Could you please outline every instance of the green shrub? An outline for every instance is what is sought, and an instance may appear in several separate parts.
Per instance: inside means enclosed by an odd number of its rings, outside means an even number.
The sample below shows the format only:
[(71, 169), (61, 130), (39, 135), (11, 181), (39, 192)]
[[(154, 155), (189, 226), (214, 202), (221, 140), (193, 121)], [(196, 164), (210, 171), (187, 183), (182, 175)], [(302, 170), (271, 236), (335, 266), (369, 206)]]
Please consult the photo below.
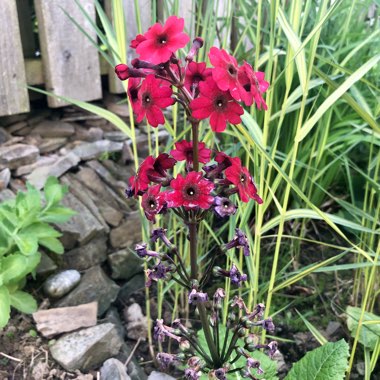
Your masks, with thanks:
[(36, 302), (31, 295), (21, 290), (25, 285), (29, 274), (35, 275), (35, 270), (40, 261), (41, 255), (38, 248), (41, 246), (57, 254), (62, 254), (64, 249), (58, 238), (62, 235), (49, 224), (66, 222), (75, 212), (59, 204), (68, 188), (60, 185), (56, 178), (50, 177), (46, 183), (43, 196), (36, 188), (27, 183), (27, 192), (18, 192), (16, 198), (0, 203), (0, 329), (7, 324), (10, 317), (10, 308), (13, 307), (24, 313), (31, 313), (35, 311), (37, 306)]

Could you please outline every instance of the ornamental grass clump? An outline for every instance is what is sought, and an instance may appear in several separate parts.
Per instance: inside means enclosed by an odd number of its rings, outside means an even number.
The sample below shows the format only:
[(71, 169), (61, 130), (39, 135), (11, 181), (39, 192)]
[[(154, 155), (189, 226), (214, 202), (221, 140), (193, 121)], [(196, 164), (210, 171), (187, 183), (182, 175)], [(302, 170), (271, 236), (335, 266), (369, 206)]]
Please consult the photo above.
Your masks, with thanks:
[[(156, 23), (144, 35), (140, 34), (130, 43), (140, 58), (132, 60), (132, 67), (122, 64), (116, 65), (115, 72), (121, 80), (129, 79), (127, 93), (138, 123), (145, 119), (153, 128), (165, 122), (163, 110), (177, 102), (184, 108), (187, 118), (191, 122), (192, 140), (178, 141), (170, 152), (148, 157), (142, 162), (134, 176), (130, 178), (126, 196), (141, 198), (141, 206), (147, 219), (155, 224), (157, 215), (173, 212), (187, 225), (190, 251), (190, 271), (186, 266), (182, 251), (170, 241), (164, 228), (154, 228), (151, 232), (150, 245), (163, 247), (158, 251), (149, 248), (148, 242), (136, 245), (136, 254), (148, 261), (146, 287), (159, 280), (174, 280), (188, 292), (188, 302), (198, 312), (202, 333), (198, 334), (179, 319), (174, 320), (169, 327), (162, 319), (157, 320), (154, 329), (154, 336), (160, 343), (169, 338), (178, 344), (178, 354), (158, 353), (157, 360), (164, 369), (168, 370), (173, 366), (181, 369), (185, 379), (199, 379), (203, 373), (217, 379), (226, 379), (230, 373), (239, 372), (243, 378), (254, 379), (263, 373), (259, 363), (249, 353), (262, 348), (271, 358), (278, 347), (276, 343), (261, 344), (257, 334), (260, 328), (273, 333), (274, 325), (271, 318), (263, 319), (264, 305), (259, 303), (253, 310), (249, 310), (240, 296), (235, 296), (230, 304), (226, 324), (222, 324), (222, 311), (226, 296), (225, 289), (219, 288), (211, 295), (204, 290), (212, 277), (229, 278), (233, 286), (239, 287), (248, 279), (243, 269), (234, 264), (226, 268), (215, 266), (215, 257), (211, 258), (203, 273), (198, 270), (197, 234), (200, 224), (210, 213), (225, 219), (235, 214), (237, 207), (232, 198), (235, 193), (243, 203), (254, 200), (258, 205), (262, 202), (251, 174), (238, 157), (231, 157), (224, 152), (211, 150), (199, 139), (198, 129), (201, 120), (208, 118), (212, 131), (223, 132), (229, 124), (240, 124), (244, 105), (267, 109), (263, 96), (269, 85), (264, 79), (264, 73), (255, 71), (246, 61), (240, 66), (234, 57), (224, 50), (212, 46), (209, 56), (212, 67), (206, 67), (206, 63), (193, 61), (203, 44), (202, 38), (195, 38), (183, 63), (177, 55), (177, 51), (185, 47), (191, 39), (183, 32), (184, 20), (171, 15), (164, 25)], [(236, 229), (234, 238), (219, 248), (220, 256), (232, 249), (242, 249), (245, 257), (251, 254), (247, 237), (240, 229)], [(174, 166), (184, 160), (184, 171), (173, 175)], [(200, 343), (200, 336), (204, 337), (206, 345)]]

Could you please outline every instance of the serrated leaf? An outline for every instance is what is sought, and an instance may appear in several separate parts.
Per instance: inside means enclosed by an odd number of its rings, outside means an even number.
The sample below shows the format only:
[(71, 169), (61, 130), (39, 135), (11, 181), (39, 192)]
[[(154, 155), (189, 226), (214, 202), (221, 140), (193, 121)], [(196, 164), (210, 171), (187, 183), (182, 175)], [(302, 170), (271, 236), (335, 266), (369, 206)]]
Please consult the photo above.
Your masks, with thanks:
[(66, 188), (61, 185), (57, 179), (57, 178), (50, 176), (47, 180), (44, 187), (44, 191), (45, 197), (48, 207), (49, 207), (60, 202), (62, 199), (66, 191)]
[(21, 232), (24, 236), (28, 235), (32, 235), (36, 237), (37, 239), (44, 238), (56, 237), (60, 237), (62, 234), (46, 223), (37, 222), (30, 225), (22, 230)]
[(64, 252), (64, 248), (61, 242), (57, 239), (53, 237), (46, 237), (48, 238), (43, 238), (39, 239), (39, 244), (47, 248), (53, 252), (59, 254), (63, 254)]
[(19, 277), (23, 272), (26, 265), (26, 260), (25, 256), (16, 253), (2, 258), (0, 263), (1, 263), (0, 275), (2, 280), (2, 283), (6, 285), (9, 282), (15, 278)]
[(16, 291), (16, 292), (9, 294), (10, 302), (11, 306), (15, 308), (21, 312), (30, 314), (36, 311), (37, 309), (37, 303), (33, 297), (29, 294), (25, 292), (21, 291)]
[[(375, 346), (377, 342), (380, 337), (380, 324), (373, 324), (369, 325), (363, 324), (360, 330), (359, 335), (359, 342), (369, 349), (374, 350)], [(358, 325), (361, 315), (362, 310), (360, 308), (348, 306), (346, 310), (347, 316), (347, 326), (351, 333), (351, 336), (355, 338), (357, 331)], [(370, 321), (379, 321), (380, 317), (372, 313), (368, 312), (364, 312), (363, 322)]]
[(345, 376), (345, 372), (348, 364), (349, 348), (347, 343), (343, 339), (337, 342), (330, 342), (308, 353), (299, 361), (295, 363), (284, 380), (343, 380)]
[(4, 327), (5, 327), (9, 320), (10, 314), (10, 302), (8, 289), (4, 286), (1, 286), (0, 289), (0, 329)]
[(25, 200), (29, 210), (35, 209), (39, 209), (41, 205), (41, 195), (39, 191), (33, 186), (29, 183), (26, 184), (27, 190)]
[(56, 207), (52, 207), (42, 215), (39, 219), (41, 221), (51, 223), (63, 223), (68, 221), (72, 216), (76, 214), (76, 212), (75, 211), (65, 207), (57, 206)]
[(36, 253), (38, 248), (38, 242), (37, 237), (34, 236), (29, 234), (23, 235), (21, 232), (20, 234), (13, 236), (15, 242), (19, 249), (21, 253), (27, 256), (28, 255), (32, 255)]

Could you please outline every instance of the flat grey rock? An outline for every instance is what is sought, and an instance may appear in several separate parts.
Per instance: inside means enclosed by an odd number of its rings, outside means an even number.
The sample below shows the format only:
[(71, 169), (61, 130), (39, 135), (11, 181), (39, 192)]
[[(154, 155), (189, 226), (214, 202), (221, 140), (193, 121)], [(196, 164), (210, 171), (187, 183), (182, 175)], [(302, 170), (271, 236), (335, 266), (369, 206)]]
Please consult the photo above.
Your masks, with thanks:
[(132, 248), (136, 243), (140, 242), (142, 237), (141, 232), (141, 225), (140, 216), (138, 211), (131, 213), (127, 215), (126, 220), (118, 227), (112, 230), (110, 234), (110, 238), (111, 246), (116, 249), (121, 248), (128, 247)]
[(143, 274), (137, 274), (137, 275), (133, 277), (124, 284), (122, 286), (118, 295), (118, 302), (122, 305), (124, 305), (130, 303), (130, 298), (133, 297), (136, 292), (141, 292), (141, 290), (145, 289), (145, 275)]
[(154, 371), (149, 375), (148, 380), (176, 380), (175, 378), (167, 374), (155, 371)]
[(14, 176), (18, 177), (29, 174), (31, 172), (39, 167), (45, 166), (49, 166), (55, 163), (59, 158), (59, 156), (55, 155), (51, 155), (47, 156), (40, 156), (37, 161), (32, 164), (25, 165), (18, 167), (14, 173)]
[(112, 358), (104, 362), (104, 363), (100, 370), (100, 380), (131, 380), (130, 376), (127, 374), (126, 369), (123, 363), (122, 364), (119, 360)]
[(39, 149), (41, 154), (46, 153), (48, 153), (57, 150), (66, 144), (67, 140), (67, 138), (44, 138), (39, 142), (38, 147)]
[(63, 255), (63, 264), (66, 269), (72, 268), (81, 271), (88, 269), (93, 266), (100, 264), (107, 260), (107, 236), (104, 234), (98, 234), (97, 236), (84, 245), (65, 252)]
[(11, 172), (10, 172), (9, 168), (6, 168), (0, 171), (0, 190), (2, 190), (8, 187), (10, 180), (11, 176)]
[(117, 152), (122, 150), (123, 144), (118, 142), (114, 142), (107, 140), (101, 140), (93, 142), (84, 143), (74, 148), (73, 151), (81, 160), (88, 160), (96, 158), (100, 155), (104, 153), (108, 153)]
[(112, 271), (112, 275), (111, 275), (113, 279), (123, 279), (127, 280), (134, 276), (135, 274), (143, 272), (143, 263), (145, 262), (129, 249), (123, 249), (108, 255), (108, 262), (110, 266)]
[(0, 169), (7, 168), (11, 170), (15, 169), (20, 166), (31, 163), (36, 161), (39, 156), (39, 149), (33, 145), (19, 144), (15, 144), (13, 145), (0, 147)]
[(65, 223), (61, 223), (56, 226), (63, 235), (61, 240), (66, 248), (73, 248), (77, 241), (81, 246), (87, 243), (100, 233), (104, 232), (105, 228), (104, 227), (89, 210), (86, 206), (71, 193), (67, 193), (61, 202), (63, 205), (76, 211), (78, 213), (73, 216)]
[(34, 127), (31, 132), (33, 134), (37, 134), (45, 138), (61, 138), (68, 137), (74, 134), (75, 130), (74, 126), (68, 123), (59, 120), (55, 121), (49, 120), (43, 120)]
[(26, 177), (28, 181), (39, 189), (43, 188), (48, 177), (51, 176), (59, 177), (66, 172), (77, 165), (80, 161), (78, 156), (71, 152), (56, 160), (52, 165), (39, 167), (35, 169)]
[(56, 271), (58, 267), (55, 263), (45, 252), (41, 252), (41, 258), (40, 262), (37, 267), (36, 270), (37, 275), (43, 276), (48, 275)]
[(12, 191), (8, 189), (5, 189), (0, 191), (0, 202), (2, 202), (13, 199), (17, 196), (12, 192)]
[(64, 368), (68, 371), (74, 371), (78, 369), (82, 371), (87, 371), (98, 366), (109, 358), (117, 354), (123, 342), (121, 340), (114, 325), (110, 323), (107, 323), (84, 329), (80, 331), (69, 334), (57, 340), (55, 344), (50, 347), (51, 356)]
[(120, 288), (115, 282), (108, 278), (100, 266), (94, 266), (86, 271), (83, 275), (81, 281), (77, 287), (55, 305), (57, 307), (75, 306), (88, 303), (94, 301), (98, 301), (98, 315), (100, 316), (105, 313), (117, 296)]

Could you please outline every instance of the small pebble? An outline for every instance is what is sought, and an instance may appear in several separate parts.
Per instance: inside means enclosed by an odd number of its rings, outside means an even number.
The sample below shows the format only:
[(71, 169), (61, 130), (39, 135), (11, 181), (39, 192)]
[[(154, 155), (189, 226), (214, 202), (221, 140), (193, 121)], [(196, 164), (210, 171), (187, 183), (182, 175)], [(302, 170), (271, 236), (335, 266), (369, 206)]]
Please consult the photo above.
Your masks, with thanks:
[(81, 276), (79, 272), (75, 270), (67, 270), (49, 277), (45, 282), (43, 286), (44, 292), (50, 297), (55, 298), (59, 298), (70, 292), (73, 288), (77, 286), (80, 281)]

